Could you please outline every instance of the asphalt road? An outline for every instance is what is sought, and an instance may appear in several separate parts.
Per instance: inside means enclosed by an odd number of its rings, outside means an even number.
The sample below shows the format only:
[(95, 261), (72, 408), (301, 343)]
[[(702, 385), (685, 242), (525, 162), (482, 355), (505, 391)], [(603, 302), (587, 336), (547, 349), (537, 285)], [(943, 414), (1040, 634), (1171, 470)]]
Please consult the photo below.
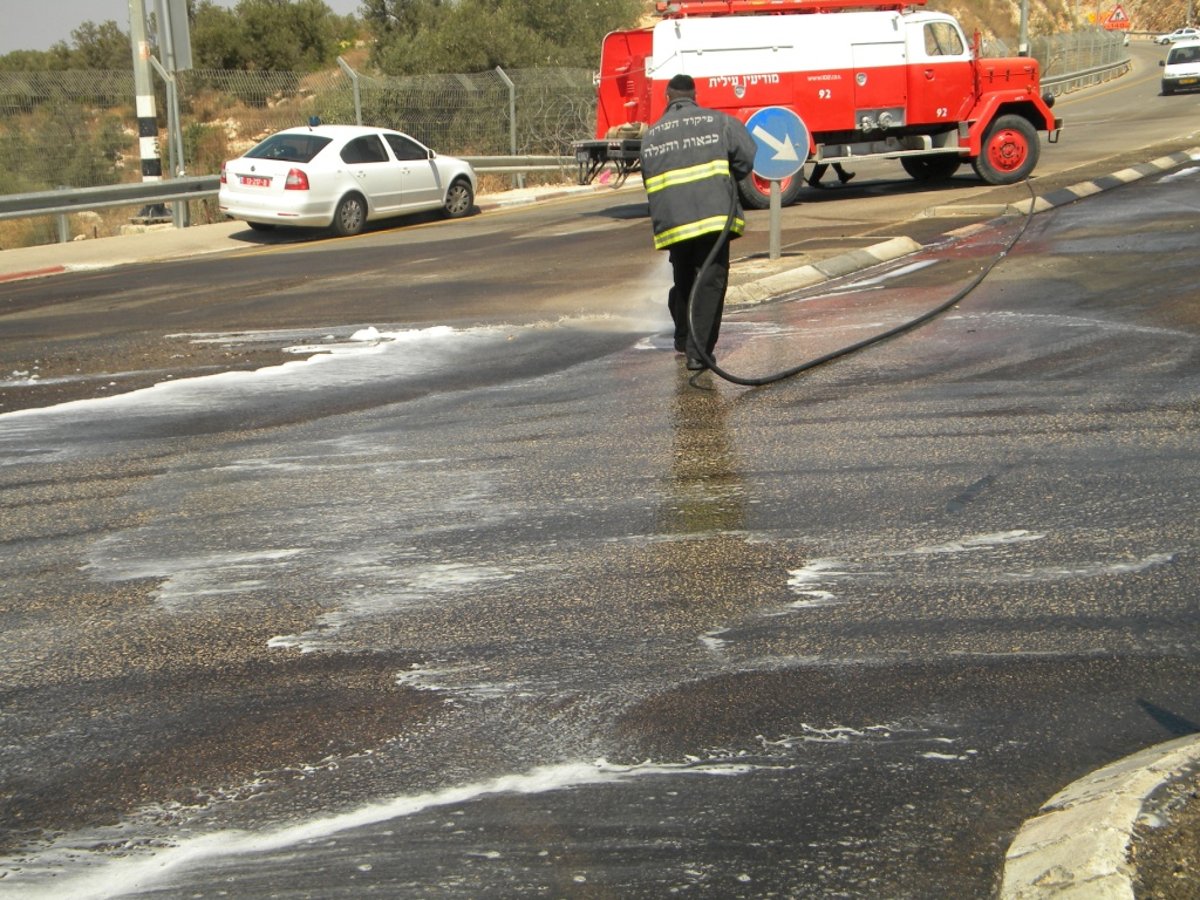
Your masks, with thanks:
[[(65, 381), (61, 398), (93, 396), (307, 344), (273, 371), (175, 382), (146, 392), (0, 417), (2, 530), (0, 810), (6, 852), (0, 893), (16, 896), (490, 896), (989, 896), (1009, 838), (1048, 795), (1085, 771), (1195, 727), (1198, 718), (1196, 617), (1197, 172), (1185, 168), (1040, 215), (987, 280), (952, 311), (919, 331), (766, 391), (686, 378), (666, 336), (660, 261), (646, 257), (640, 205), (617, 195), (455, 226), (385, 230), (356, 241), (278, 246), (218, 258), (70, 276), (3, 290), (26, 305), (4, 315), (5, 345), (45, 343), (47, 370), (72, 346), (128, 369), (140, 350), (151, 373)], [(1006, 247), (1023, 221), (1013, 218), (882, 269), (729, 315), (719, 360), (737, 373), (768, 373), (905, 320), (950, 296)], [(793, 216), (790, 252), (801, 253), (812, 229)], [(866, 240), (872, 224), (827, 225)], [(884, 191), (865, 173), (859, 198)]]

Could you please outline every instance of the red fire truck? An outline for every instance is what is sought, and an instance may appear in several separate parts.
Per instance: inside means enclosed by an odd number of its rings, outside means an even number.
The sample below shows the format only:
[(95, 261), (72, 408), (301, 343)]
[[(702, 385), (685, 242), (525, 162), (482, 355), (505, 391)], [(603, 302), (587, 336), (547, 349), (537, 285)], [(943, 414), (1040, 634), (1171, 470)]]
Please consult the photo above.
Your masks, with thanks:
[[(760, 108), (787, 106), (800, 117), (809, 135), (811, 162), (848, 163), (865, 158), (898, 159), (905, 172), (919, 180), (947, 178), (968, 160), (985, 183), (1008, 184), (1024, 180), (1034, 168), (1040, 155), (1039, 131), (1056, 143), (1063, 123), (1051, 113), (1052, 98), (1040, 96), (1038, 63), (1031, 58), (980, 58), (980, 35), (968, 44), (958, 22), (950, 15), (917, 9), (925, 0), (873, 3), (868, 0), (670, 0), (656, 5), (661, 18), (653, 27), (609, 33), (602, 46), (595, 139), (574, 143), (580, 183), (589, 183), (609, 163), (622, 178), (637, 169), (641, 133), (664, 113), (666, 83), (678, 72), (694, 77), (698, 103), (746, 120)], [(750, 208), (767, 208), (770, 183), (753, 176), (742, 183), (743, 200)], [(780, 185), (784, 204), (794, 201), (802, 182), (801, 173)]]

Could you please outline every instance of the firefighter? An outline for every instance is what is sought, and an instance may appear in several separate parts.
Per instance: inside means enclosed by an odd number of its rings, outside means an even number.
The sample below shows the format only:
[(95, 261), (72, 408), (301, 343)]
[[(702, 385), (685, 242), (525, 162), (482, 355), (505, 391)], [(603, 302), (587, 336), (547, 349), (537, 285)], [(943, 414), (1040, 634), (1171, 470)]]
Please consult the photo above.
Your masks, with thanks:
[[(814, 166), (807, 180), (808, 184), (815, 188), (825, 187), (821, 184), (821, 180), (829, 168), (829, 164), (823, 163), (817, 163)], [(835, 162), (832, 165), (838, 178), (840, 183), (845, 184), (855, 177), (855, 173), (846, 171), (839, 163)]]
[[(700, 107), (695, 100), (694, 78), (678, 73), (666, 85), (667, 107), (661, 119), (648, 130), (641, 146), (641, 166), (651, 214), (655, 249), (668, 251), (674, 277), (667, 304), (674, 323), (674, 344), (676, 351), (685, 354), (687, 370), (698, 371), (708, 368), (704, 359), (711, 359), (718, 338), (729, 273), (729, 240), (741, 235), (745, 227), (736, 184), (752, 172), (757, 146), (741, 122), (724, 113)], [(695, 307), (691, 317), (696, 333), (689, 333), (688, 303), (695, 287)], [(704, 261), (719, 241), (720, 248), (706, 269)]]

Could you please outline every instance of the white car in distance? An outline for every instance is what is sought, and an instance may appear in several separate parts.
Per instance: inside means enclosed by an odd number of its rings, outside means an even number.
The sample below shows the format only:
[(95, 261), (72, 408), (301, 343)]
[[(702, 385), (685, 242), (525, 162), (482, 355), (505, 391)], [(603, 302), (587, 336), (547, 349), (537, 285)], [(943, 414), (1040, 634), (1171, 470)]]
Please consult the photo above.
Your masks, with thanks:
[(222, 164), (218, 207), (226, 216), (246, 222), (258, 231), (283, 226), (331, 228), (336, 235), (347, 236), (361, 233), (367, 222), (417, 212), (440, 209), (451, 219), (467, 215), (473, 206), (477, 183), (476, 173), (465, 160), (439, 154), (404, 133), (388, 129), (360, 126), (315, 124), (276, 132), (236, 159)]
[(1200, 38), (1200, 29), (1192, 27), (1182, 27), (1172, 32), (1160, 35), (1154, 39), (1157, 44), (1164, 45), (1183, 40), (1188, 40)]

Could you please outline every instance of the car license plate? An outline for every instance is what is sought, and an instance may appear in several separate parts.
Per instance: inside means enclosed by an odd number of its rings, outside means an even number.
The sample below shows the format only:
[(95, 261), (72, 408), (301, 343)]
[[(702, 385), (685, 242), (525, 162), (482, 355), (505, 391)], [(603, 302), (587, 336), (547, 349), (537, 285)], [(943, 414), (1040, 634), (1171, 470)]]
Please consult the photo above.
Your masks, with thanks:
[(270, 177), (254, 176), (239, 176), (241, 184), (246, 186), (261, 187), (269, 187), (271, 183)]
[(1191, 85), (1200, 82), (1200, 79), (1193, 77), (1183, 78), (1179, 80), (1179, 84), (1184, 85)]

